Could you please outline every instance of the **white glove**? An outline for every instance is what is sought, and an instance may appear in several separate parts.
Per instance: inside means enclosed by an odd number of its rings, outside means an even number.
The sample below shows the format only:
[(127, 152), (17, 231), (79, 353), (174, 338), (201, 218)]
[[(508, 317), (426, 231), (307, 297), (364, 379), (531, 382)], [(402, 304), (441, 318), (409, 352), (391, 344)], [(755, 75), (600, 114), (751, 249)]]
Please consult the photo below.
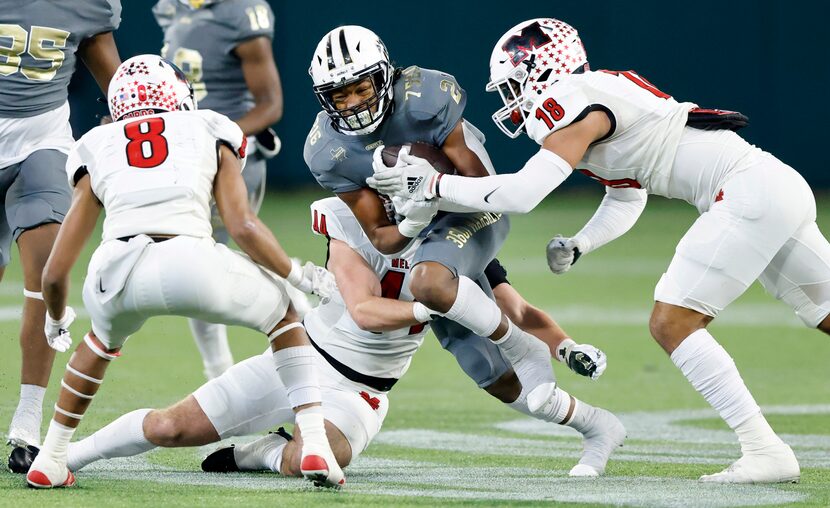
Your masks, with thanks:
[(54, 320), (47, 311), (45, 322), (44, 331), (49, 346), (60, 352), (66, 352), (72, 344), (69, 328), (76, 317), (76, 313), (72, 307), (66, 306), (62, 319)]
[(407, 199), (402, 202), (399, 208), (396, 203), (396, 212), (406, 217), (398, 225), (399, 232), (404, 236), (411, 238), (417, 237), (419, 233), (431, 223), (438, 211), (439, 205), (439, 200), (419, 201), (415, 201)]
[(578, 344), (571, 339), (566, 339), (557, 347), (556, 356), (559, 361), (566, 363), (571, 370), (580, 375), (588, 377), (595, 380), (600, 377), (607, 367), (607, 358), (604, 352), (597, 348), (589, 344)]
[(557, 235), (548, 244), (546, 250), (547, 261), (550, 269), (554, 274), (562, 274), (568, 271), (581, 255), (579, 247), (573, 238), (567, 238)]
[(406, 146), (400, 150), (396, 164), (391, 168), (386, 166), (382, 161), (381, 154), (384, 147), (380, 145), (373, 154), (373, 165), (374, 175), (366, 179), (366, 183), (379, 192), (390, 196), (394, 195), (416, 201), (430, 200), (436, 196), (436, 188), (438, 179), (440, 175), (426, 159), (410, 155)]
[(285, 279), (291, 284), (305, 293), (315, 294), (323, 299), (329, 299), (337, 289), (334, 275), (324, 268), (320, 267), (309, 261), (301, 267), (298, 260), (292, 258), (292, 270)]

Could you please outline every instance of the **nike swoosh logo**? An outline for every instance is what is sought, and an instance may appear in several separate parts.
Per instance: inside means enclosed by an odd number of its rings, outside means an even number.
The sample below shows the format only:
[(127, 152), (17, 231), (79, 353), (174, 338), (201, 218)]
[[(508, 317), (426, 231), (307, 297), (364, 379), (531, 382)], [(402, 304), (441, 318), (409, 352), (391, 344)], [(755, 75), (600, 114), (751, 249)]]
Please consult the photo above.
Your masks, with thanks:
[(485, 202), (489, 203), (489, 197), (494, 193), (500, 188), (500, 187), (501, 186), (497, 187), (493, 190), (487, 194), (485, 195), (484, 200)]
[(99, 278), (99, 289), (101, 293), (105, 293), (105, 289), (103, 287), (102, 283), (102, 279)]

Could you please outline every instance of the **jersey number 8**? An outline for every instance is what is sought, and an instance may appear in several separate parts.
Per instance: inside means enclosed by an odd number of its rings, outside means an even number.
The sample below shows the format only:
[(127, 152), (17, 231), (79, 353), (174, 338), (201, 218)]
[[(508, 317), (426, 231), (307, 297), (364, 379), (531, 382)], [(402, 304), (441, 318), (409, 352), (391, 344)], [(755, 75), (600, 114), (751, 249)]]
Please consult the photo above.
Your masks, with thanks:
[(156, 117), (129, 122), (124, 127), (125, 136), (130, 140), (126, 147), (127, 163), (131, 166), (144, 169), (156, 167), (165, 162), (168, 155), (168, 144), (166, 139), (162, 134), (165, 129), (164, 118)]

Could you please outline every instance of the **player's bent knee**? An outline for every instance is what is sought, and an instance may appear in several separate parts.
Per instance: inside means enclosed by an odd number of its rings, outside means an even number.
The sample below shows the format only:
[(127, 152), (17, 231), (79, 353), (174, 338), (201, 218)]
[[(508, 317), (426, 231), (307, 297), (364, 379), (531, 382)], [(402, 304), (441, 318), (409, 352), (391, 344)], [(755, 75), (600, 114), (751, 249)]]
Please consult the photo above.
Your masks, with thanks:
[(450, 270), (438, 263), (426, 262), (418, 264), (414, 267), (411, 274), (410, 291), (416, 300), (433, 309), (442, 312), (448, 311), (454, 302), (457, 294), (457, 281)]
[(185, 429), (182, 420), (174, 417), (168, 410), (154, 410), (147, 414), (143, 423), (143, 429), (146, 439), (157, 446), (164, 447), (174, 447), (181, 446), (185, 433)]
[(706, 327), (712, 318), (693, 310), (660, 302), (656, 302), (649, 321), (649, 329), (652, 336), (663, 348), (667, 353), (671, 354), (683, 340), (697, 330)]
[(492, 396), (504, 403), (508, 404), (517, 400), (521, 393), (522, 387), (520, 382), (514, 371), (511, 370), (498, 378), (494, 383), (482, 388)]

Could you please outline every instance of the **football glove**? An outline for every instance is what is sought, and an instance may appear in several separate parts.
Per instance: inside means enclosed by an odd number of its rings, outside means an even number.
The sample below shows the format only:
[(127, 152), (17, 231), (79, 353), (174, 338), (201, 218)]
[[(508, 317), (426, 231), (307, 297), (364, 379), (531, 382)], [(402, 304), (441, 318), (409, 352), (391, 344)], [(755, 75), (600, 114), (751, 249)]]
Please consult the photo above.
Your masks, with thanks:
[(595, 380), (599, 378), (605, 370), (607, 366), (607, 358), (603, 351), (589, 344), (578, 344), (571, 339), (565, 339), (558, 347), (556, 351), (556, 356), (559, 361), (566, 363), (571, 370), (578, 374)]
[(568, 271), (581, 255), (579, 247), (573, 238), (567, 238), (557, 235), (548, 244), (546, 250), (547, 261), (550, 269), (554, 274), (562, 274)]
[(320, 267), (309, 261), (301, 266), (298, 260), (292, 258), (292, 270), (285, 279), (291, 284), (300, 290), (306, 293), (314, 294), (323, 299), (329, 299), (337, 289), (334, 275), (324, 268)]
[(49, 346), (60, 352), (66, 352), (72, 344), (69, 328), (76, 317), (76, 313), (72, 307), (67, 306), (64, 311), (62, 318), (57, 320), (53, 319), (47, 311), (45, 322), (44, 331)]
[(393, 197), (393, 202), (397, 213), (405, 217), (398, 225), (398, 229), (401, 234), (409, 238), (415, 238), (425, 228), (431, 223), (438, 211), (439, 205), (439, 200), (419, 201), (414, 201), (410, 199), (402, 199), (398, 197)]
[(263, 155), (264, 158), (269, 159), (274, 157), (281, 151), (281, 140), (272, 128), (269, 127), (255, 135), (257, 153), (258, 152)]
[(399, 153), (395, 166), (389, 168), (382, 162), (381, 154), (384, 147), (380, 145), (373, 154), (373, 165), (374, 175), (366, 179), (367, 184), (379, 192), (390, 196), (394, 195), (416, 201), (425, 201), (433, 198), (437, 195), (436, 188), (440, 173), (425, 159), (409, 154), (407, 147), (403, 147)]

